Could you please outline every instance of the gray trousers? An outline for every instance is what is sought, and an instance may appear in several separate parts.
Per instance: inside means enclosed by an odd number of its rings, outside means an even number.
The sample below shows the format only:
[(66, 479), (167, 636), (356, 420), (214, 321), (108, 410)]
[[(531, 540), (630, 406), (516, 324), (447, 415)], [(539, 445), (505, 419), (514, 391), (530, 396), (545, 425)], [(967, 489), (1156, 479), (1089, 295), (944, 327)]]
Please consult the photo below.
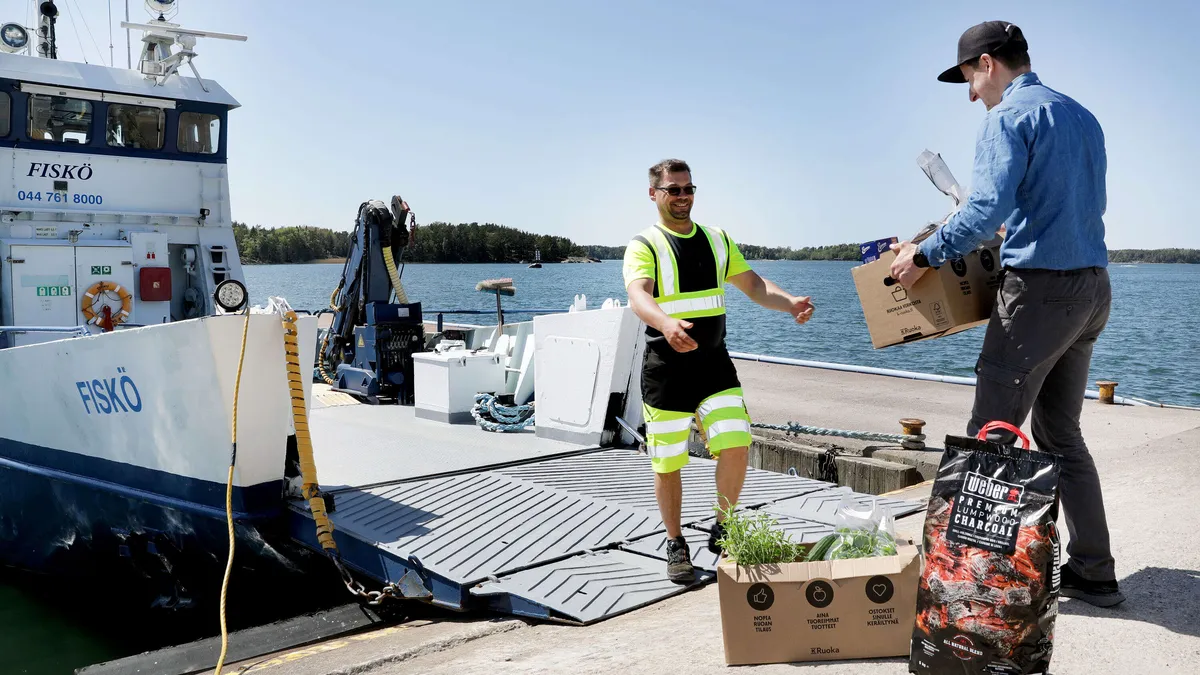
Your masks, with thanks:
[[(1108, 322), (1111, 305), (1111, 289), (1107, 269), (1095, 268), (1067, 271), (1008, 269), (1004, 275), (976, 368), (977, 384), (973, 413), (967, 432), (973, 438), (988, 421), (1001, 420), (1020, 427), (1032, 411), (1032, 435), (1038, 449), (1061, 457), (1060, 500), (1070, 537), (1067, 551), (1071, 568), (1083, 578), (1095, 581), (1115, 580), (1115, 569), (1098, 472), (1081, 433), (1079, 424), (1094, 343)], [(989, 439), (1009, 444), (1017, 441), (1013, 434), (1002, 430), (989, 433)]]

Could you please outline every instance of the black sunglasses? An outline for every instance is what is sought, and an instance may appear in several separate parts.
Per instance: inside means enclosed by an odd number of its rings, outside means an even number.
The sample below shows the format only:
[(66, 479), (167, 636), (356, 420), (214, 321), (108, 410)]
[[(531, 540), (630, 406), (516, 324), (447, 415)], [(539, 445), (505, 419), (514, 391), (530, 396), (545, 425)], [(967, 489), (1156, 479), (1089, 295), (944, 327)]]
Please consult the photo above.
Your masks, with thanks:
[(696, 185), (689, 185), (682, 187), (678, 186), (662, 187), (657, 187), (654, 189), (666, 191), (670, 196), (678, 196), (682, 193), (692, 195), (696, 192)]

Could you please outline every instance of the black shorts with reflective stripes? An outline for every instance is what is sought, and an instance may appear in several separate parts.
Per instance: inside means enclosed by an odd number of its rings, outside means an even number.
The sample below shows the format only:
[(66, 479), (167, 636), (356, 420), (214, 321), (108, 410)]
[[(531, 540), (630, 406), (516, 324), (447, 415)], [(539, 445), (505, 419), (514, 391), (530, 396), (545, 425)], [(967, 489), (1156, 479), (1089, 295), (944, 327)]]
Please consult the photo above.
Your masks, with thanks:
[(682, 353), (676, 352), (666, 341), (647, 344), (642, 370), (641, 381), (643, 402), (660, 410), (683, 412), (694, 412), (702, 400), (716, 393), (741, 386), (735, 367), (724, 345), (716, 349), (700, 349)]

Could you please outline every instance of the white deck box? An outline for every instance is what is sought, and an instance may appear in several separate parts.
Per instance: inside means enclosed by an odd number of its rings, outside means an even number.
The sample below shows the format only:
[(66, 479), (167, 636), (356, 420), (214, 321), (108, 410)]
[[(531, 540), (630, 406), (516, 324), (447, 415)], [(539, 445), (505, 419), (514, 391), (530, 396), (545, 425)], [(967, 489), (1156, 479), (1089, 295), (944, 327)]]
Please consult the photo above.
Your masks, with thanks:
[(476, 394), (504, 392), (505, 383), (505, 367), (501, 356), (490, 352), (473, 353), (466, 350), (452, 350), (444, 352), (425, 352), (414, 354), (414, 404), (416, 417), (453, 424), (474, 422), (471, 412)]

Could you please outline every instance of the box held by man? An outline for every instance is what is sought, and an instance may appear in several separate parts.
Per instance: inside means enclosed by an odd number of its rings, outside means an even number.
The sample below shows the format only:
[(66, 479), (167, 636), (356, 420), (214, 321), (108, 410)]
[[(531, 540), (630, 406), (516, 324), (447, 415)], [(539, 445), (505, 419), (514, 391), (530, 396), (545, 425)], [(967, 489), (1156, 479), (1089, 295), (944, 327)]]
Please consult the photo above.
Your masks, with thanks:
[(874, 349), (957, 333), (987, 323), (993, 310), (1001, 273), (999, 246), (989, 246), (974, 250), (962, 258), (951, 261), (939, 268), (927, 270), (910, 289), (905, 289), (890, 276), (890, 267), (896, 256), (892, 251), (883, 252), (877, 260), (851, 269), (852, 274)]

